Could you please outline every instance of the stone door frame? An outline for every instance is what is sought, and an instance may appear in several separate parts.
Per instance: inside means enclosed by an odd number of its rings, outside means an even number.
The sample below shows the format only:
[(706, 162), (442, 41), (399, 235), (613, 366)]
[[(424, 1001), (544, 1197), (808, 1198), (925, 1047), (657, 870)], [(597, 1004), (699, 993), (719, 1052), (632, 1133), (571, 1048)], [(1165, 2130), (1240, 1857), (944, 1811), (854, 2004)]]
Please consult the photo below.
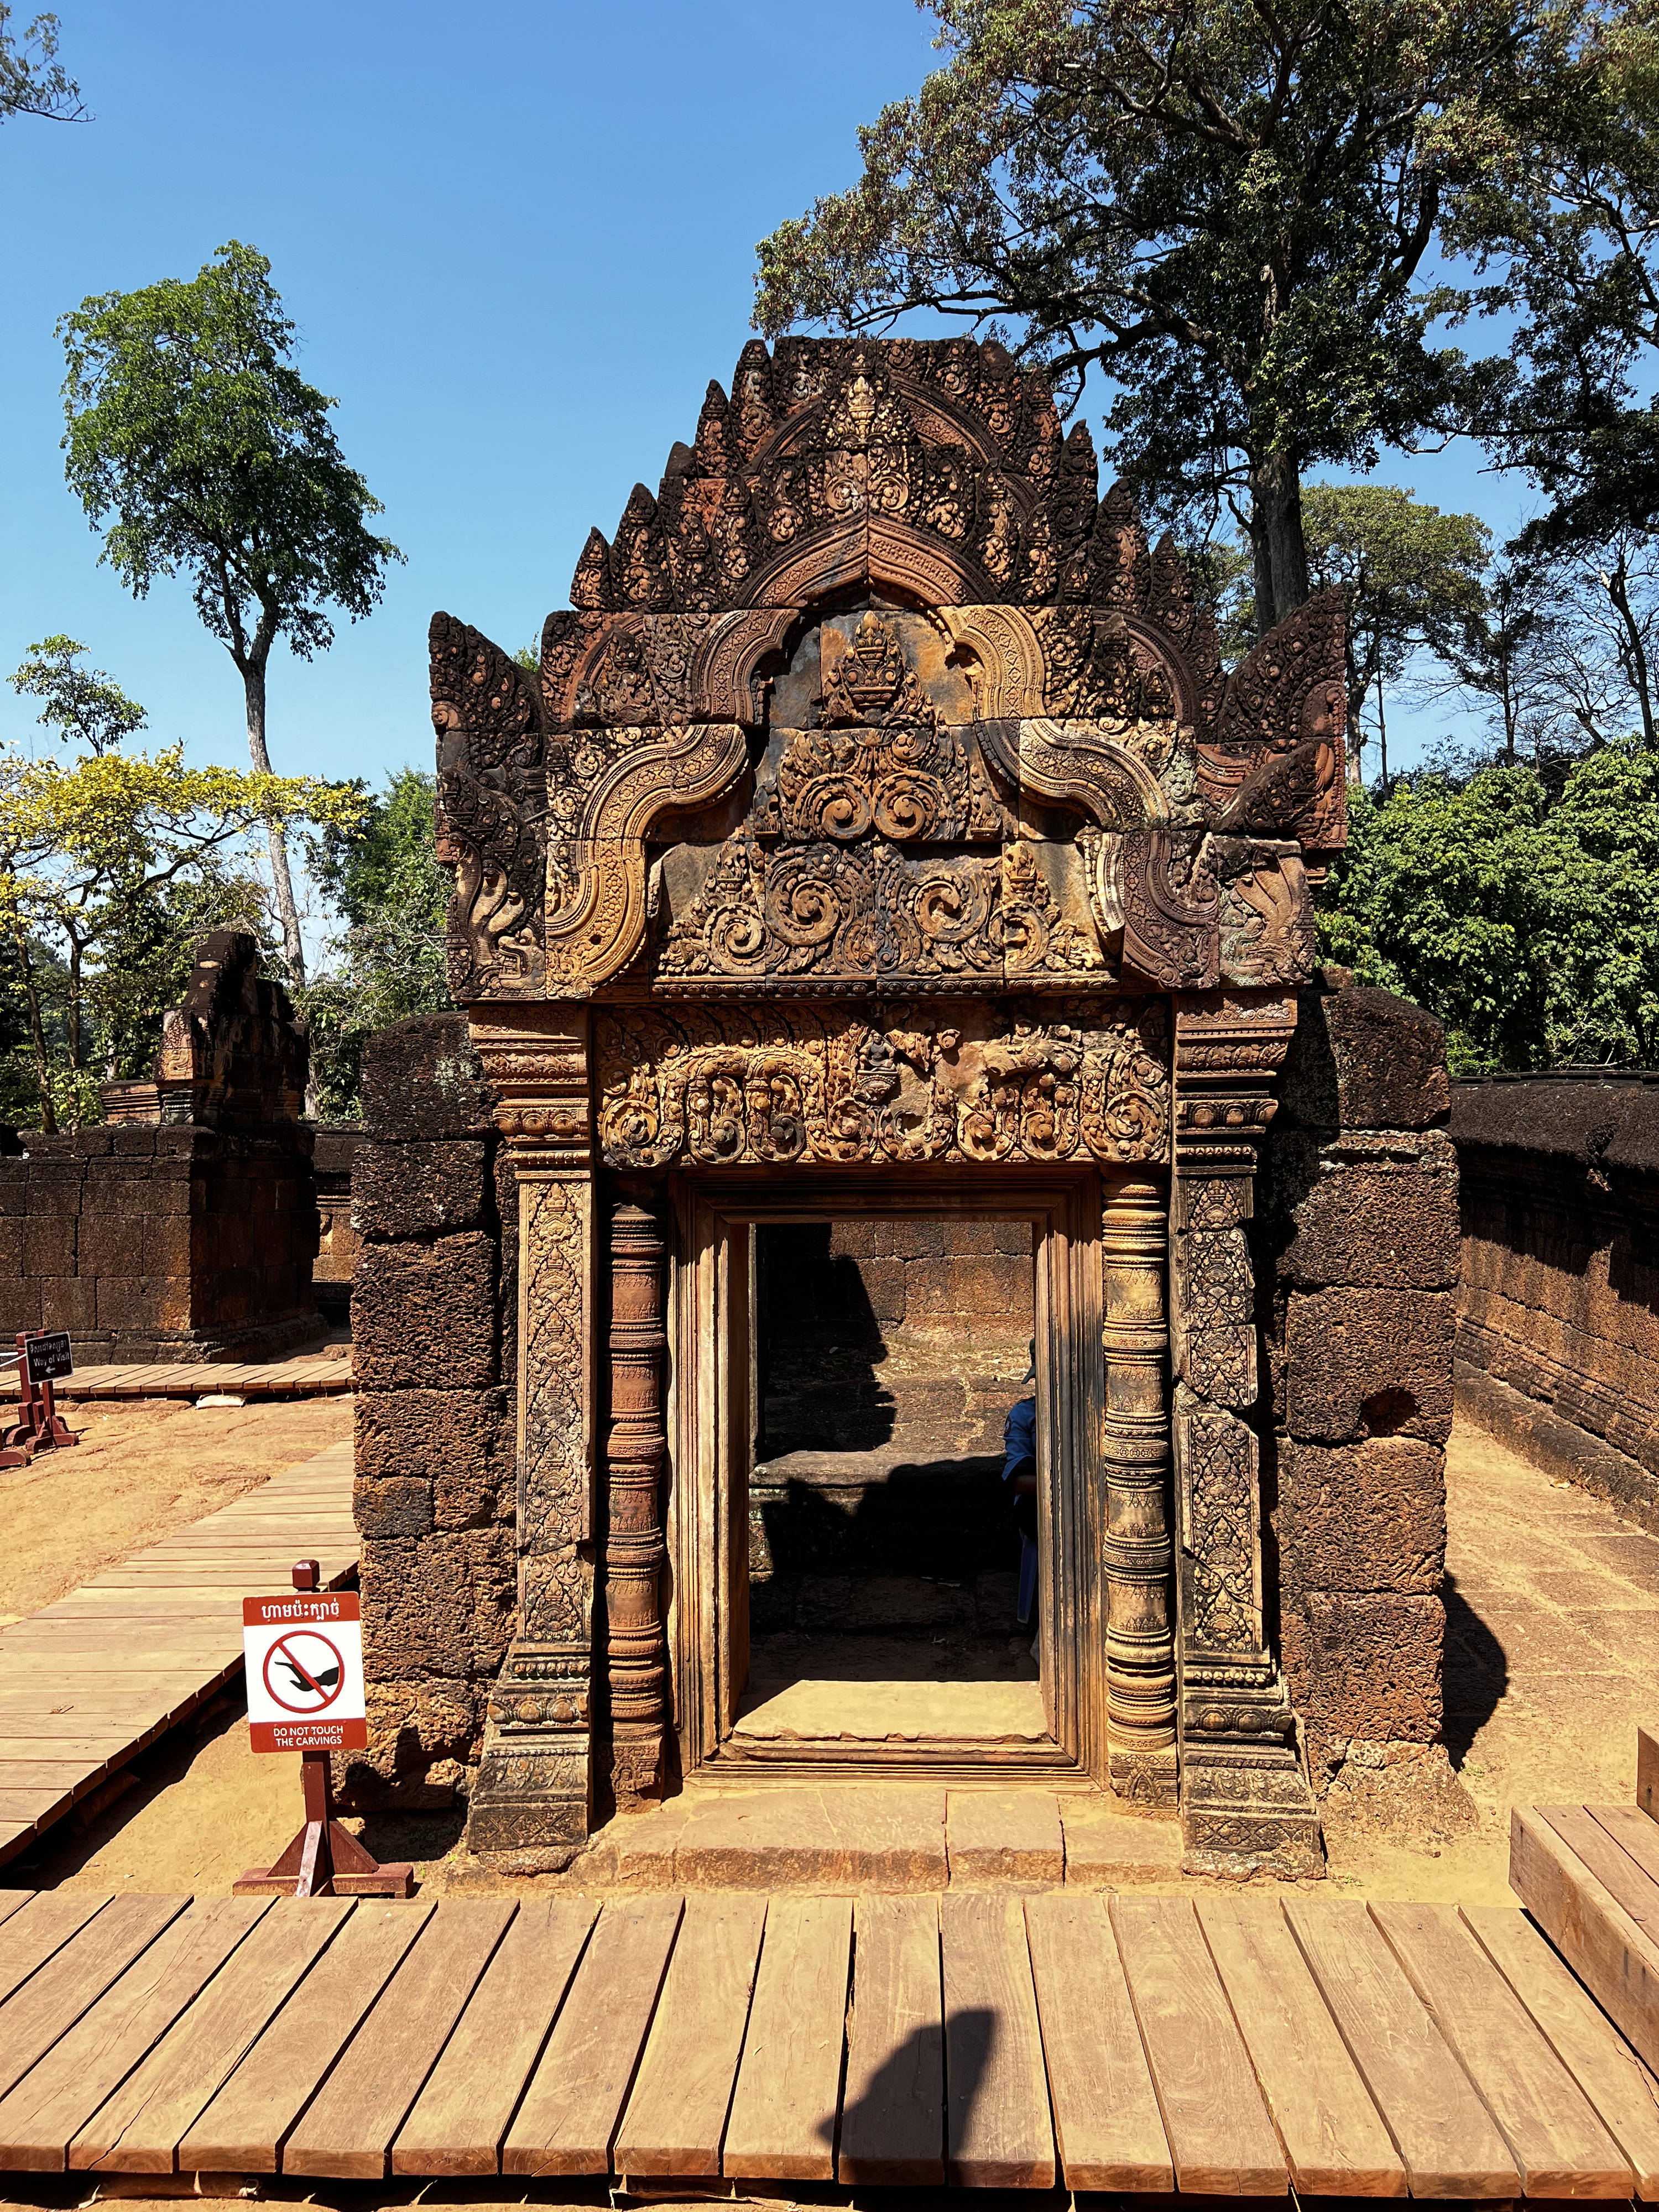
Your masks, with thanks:
[[(1095, 1170), (799, 1169), (785, 1165), (672, 1178), (666, 1620), (675, 1726), (683, 1773), (722, 1766), (747, 1777), (769, 1771), (1048, 1770), (1108, 1781), (1105, 1493), (1100, 1444), (1105, 1385), (1102, 1337), (1102, 1178)], [(735, 1545), (730, 1486), (735, 1455), (747, 1452), (748, 1233), (750, 1225), (868, 1215), (1024, 1218), (1033, 1225), (1044, 1566), (1054, 1595), (1039, 1601), (1044, 1700), (1052, 1738), (1042, 1743), (993, 1747), (970, 1739), (757, 1757), (721, 1753), (734, 1701), (729, 1678), (734, 1587), (749, 1565)]]

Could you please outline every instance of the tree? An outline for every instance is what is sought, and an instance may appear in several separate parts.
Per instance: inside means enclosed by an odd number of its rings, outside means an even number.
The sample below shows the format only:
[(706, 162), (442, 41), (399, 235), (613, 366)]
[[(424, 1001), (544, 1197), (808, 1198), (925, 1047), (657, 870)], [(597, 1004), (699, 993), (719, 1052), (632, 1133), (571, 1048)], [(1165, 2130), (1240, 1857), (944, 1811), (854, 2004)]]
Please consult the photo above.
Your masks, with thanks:
[(1308, 488), (1302, 507), (1311, 579), (1316, 589), (1341, 586), (1347, 599), (1346, 660), (1350, 775), (1360, 781), (1364, 735), (1361, 714), (1374, 693), (1382, 781), (1389, 777), (1384, 687), (1400, 679), (1413, 652), (1462, 635), (1485, 611), (1483, 580), (1491, 534), (1474, 514), (1448, 514), (1416, 501), (1411, 490), (1382, 484), (1339, 485), (1322, 483)]
[(1563, 744), (1560, 617), (1536, 564), (1511, 557), (1496, 565), (1488, 579), (1483, 602), (1458, 630), (1449, 630), (1437, 641), (1450, 681), (1437, 690), (1468, 702), (1482, 702), (1503, 763), (1510, 768), (1530, 749), (1535, 766), (1546, 750)]
[(311, 778), (286, 779), (213, 767), (187, 768), (177, 744), (155, 754), (94, 753), (65, 765), (9, 750), (0, 754), (0, 930), (8, 937), (17, 960), (46, 1128), (54, 1126), (47, 992), (36, 948), (42, 944), (63, 957), (65, 1058), (71, 1073), (88, 1066), (87, 987), (155, 906), (177, 896), (185, 885), (218, 887), (254, 832), (298, 821), (349, 827), (361, 809), (355, 792)]
[(1153, 509), (1229, 502), (1252, 544), (1257, 625), (1263, 632), (1301, 604), (1310, 588), (1300, 520), (1302, 477), (1316, 462), (1369, 468), (1382, 447), (1462, 421), (1462, 356), (1433, 343), (1430, 325), (1466, 295), (1425, 277), (1447, 198), (1480, 179), (1489, 154), (1488, 109), (1539, 94), (1564, 50), (1571, 0), (932, 0), (950, 62), (862, 131), (863, 177), (760, 243), (757, 324), (770, 334), (805, 319), (872, 329), (917, 306), (978, 322), (1010, 317), (1024, 347), (1078, 390), (1095, 366), (1119, 387), (1107, 419), (1117, 459)]
[(375, 1030), (414, 1013), (440, 1010), (451, 1005), (445, 964), (446, 920), (453, 881), (434, 855), (435, 779), (429, 774), (406, 768), (391, 776), (383, 795), (369, 799), (355, 825), (326, 827), (310, 846), (311, 872), (348, 925), (331, 947), (331, 969), (297, 995), (311, 1026), (313, 1074), (319, 1115), (331, 1119), (354, 1119), (361, 1111), (361, 1059), (365, 1042)]
[(57, 635), (29, 646), (30, 656), (9, 679), (20, 696), (37, 697), (45, 702), (37, 720), (55, 730), (64, 742), (78, 740), (96, 755), (106, 752), (145, 726), (146, 710), (128, 697), (106, 672), (75, 665), (88, 648), (65, 635)]
[(1481, 429), (1502, 465), (1529, 473), (1552, 503), (1522, 534), (1520, 550), (1533, 555), (1583, 550), (1627, 530), (1646, 531), (1659, 507), (1659, 415), (1650, 399), (1659, 343), (1659, 0), (1635, 0), (1616, 10), (1590, 12), (1546, 100), (1516, 99), (1506, 87), (1493, 106), (1491, 163), (1485, 175), (1464, 189), (1449, 212), (1447, 238), (1495, 279), (1478, 296), (1487, 312), (1521, 314), (1508, 361), (1492, 366)]
[(58, 60), (58, 19), (54, 14), (38, 15), (19, 35), (9, 28), (15, 9), (0, 0), (0, 123), (19, 113), (50, 119), (77, 121), (87, 119), (80, 88)]
[[(390, 540), (372, 535), (366, 519), (382, 511), (361, 476), (346, 465), (327, 416), (336, 402), (303, 380), (290, 364), (294, 332), (262, 254), (233, 240), (191, 281), (166, 280), (131, 293), (90, 297), (58, 324), (65, 350), (66, 476), (94, 527), (106, 526), (103, 555), (136, 597), (146, 596), (155, 578), (187, 573), (202, 622), (225, 645), (243, 682), (249, 747), (256, 775), (271, 775), (266, 737), (266, 667), (278, 636), (303, 659), (332, 643), (331, 608), (356, 620), (368, 615), (383, 595), (386, 563), (402, 557)], [(273, 819), (268, 837), (288, 965), (296, 982), (305, 979), (303, 948), (283, 827)]]
[(1327, 954), (1355, 968), (1361, 981), (1395, 989), (1425, 1006), (1446, 1024), (1453, 1073), (1539, 1067), (1582, 1061), (1654, 1064), (1659, 1041), (1659, 757), (1632, 740), (1602, 745), (1571, 768), (1557, 797), (1530, 765), (1486, 768), (1461, 788), (1439, 776), (1398, 781), (1382, 800), (1350, 794), (1350, 842), (1319, 897), (1321, 943)]

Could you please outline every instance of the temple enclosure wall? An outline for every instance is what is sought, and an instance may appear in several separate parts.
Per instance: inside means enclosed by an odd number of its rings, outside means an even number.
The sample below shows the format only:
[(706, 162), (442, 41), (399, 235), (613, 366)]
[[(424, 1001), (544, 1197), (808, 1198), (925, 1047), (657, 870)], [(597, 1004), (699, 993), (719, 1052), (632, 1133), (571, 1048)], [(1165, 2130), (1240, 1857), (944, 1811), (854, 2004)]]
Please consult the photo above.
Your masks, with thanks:
[(1611, 1499), (1641, 1525), (1659, 1532), (1659, 1078), (1595, 1073), (1454, 1084), (1450, 1127), (1462, 1170), (1463, 1277), (1458, 1317), (1457, 1383), (1460, 1410), (1535, 1464)]
[(154, 1082), (121, 1086), (112, 1124), (61, 1133), (24, 1133), (21, 1152), (0, 1158), (0, 1326), (67, 1330), (81, 1364), (234, 1360), (283, 1356), (319, 1339), (323, 1328), (311, 1287), (318, 1229), (311, 1128), (299, 1118), (306, 1085), (307, 1041), (280, 986), (260, 975), (254, 939), (226, 930), (203, 940), (185, 1004), (167, 1015)]

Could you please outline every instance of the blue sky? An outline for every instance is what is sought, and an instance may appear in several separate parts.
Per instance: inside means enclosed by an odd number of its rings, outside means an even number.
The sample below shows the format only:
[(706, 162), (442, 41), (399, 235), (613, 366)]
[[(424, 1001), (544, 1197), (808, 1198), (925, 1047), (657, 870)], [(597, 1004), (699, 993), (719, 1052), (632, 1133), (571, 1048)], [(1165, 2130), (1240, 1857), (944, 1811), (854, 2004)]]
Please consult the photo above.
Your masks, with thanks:
[[(855, 127), (934, 66), (931, 21), (904, 0), (639, 0), (628, 9), (567, 0), (439, 8), (423, 0), (289, 0), (278, 9), (215, 0), (58, 0), (64, 62), (79, 79), (96, 120), (74, 127), (20, 118), (0, 131), (0, 180), (9, 208), (0, 343), (0, 673), (45, 634), (69, 631), (149, 709), (155, 738), (185, 738), (191, 758), (246, 762), (239, 684), (224, 650), (199, 628), (184, 583), (161, 583), (136, 604), (97, 563), (98, 544), (61, 480), (58, 316), (87, 295), (192, 273), (231, 235), (261, 247), (301, 333), (301, 370), (338, 400), (342, 445), (386, 507), (383, 526), (406, 554), (379, 611), (309, 667), (279, 652), (272, 665), (270, 741), (277, 769), (370, 776), (431, 758), (423, 639), (431, 611), (446, 607), (514, 648), (534, 641), (546, 611), (566, 603), (571, 568), (591, 524), (611, 530), (635, 478), (655, 484), (673, 439), (691, 436), (708, 379), (726, 380), (748, 331), (755, 240), (856, 173)], [(1506, 532), (1522, 495), (1462, 454), (1389, 459), (1378, 474), (1445, 507), (1473, 507)], [(0, 691), (0, 734), (27, 735), (29, 707)], [(1101, 397), (1085, 406), (1098, 434)]]

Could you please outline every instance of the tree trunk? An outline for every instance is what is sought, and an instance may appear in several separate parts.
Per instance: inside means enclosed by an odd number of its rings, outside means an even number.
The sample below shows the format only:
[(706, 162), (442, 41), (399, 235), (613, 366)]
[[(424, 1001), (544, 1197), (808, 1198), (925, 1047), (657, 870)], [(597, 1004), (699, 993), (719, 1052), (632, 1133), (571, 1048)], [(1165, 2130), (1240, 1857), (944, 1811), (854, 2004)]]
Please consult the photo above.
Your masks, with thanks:
[(1299, 471), (1295, 461), (1280, 451), (1263, 457), (1251, 466), (1251, 533), (1257, 588), (1257, 629), (1261, 636), (1296, 611), (1310, 596), (1310, 575), (1301, 516)]
[(43, 1133), (55, 1133), (57, 1129), (50, 1085), (50, 1068), (44, 1032), (38, 984), (28, 950), (27, 930), (20, 925), (15, 933), (29, 1018), (31, 1036), (41, 1097), (41, 1127)]
[[(284, 833), (278, 824), (272, 823), (268, 832), (275, 889), (283, 928), (284, 951), (292, 981), (302, 985), (306, 980), (304, 953)], [(255, 771), (266, 775), (272, 773), (265, 735), (266, 696), (264, 662), (261, 659), (250, 663), (244, 674), (249, 748)]]
[(1644, 747), (1651, 750), (1656, 745), (1656, 729), (1650, 670), (1641, 627), (1629, 600), (1627, 566), (1622, 551), (1616, 567), (1603, 580), (1625, 630), (1626, 645), (1623, 656), (1626, 675), (1638, 700), (1642, 719)]
[(1388, 793), (1389, 777), (1384, 702), (1382, 683), (1380, 675), (1377, 681), (1380, 764), (1380, 783), (1384, 798)]
[(69, 964), (69, 1000), (67, 1011), (68, 1039), (71, 1069), (77, 1071), (82, 1066), (82, 955), (80, 943), (71, 937)]

